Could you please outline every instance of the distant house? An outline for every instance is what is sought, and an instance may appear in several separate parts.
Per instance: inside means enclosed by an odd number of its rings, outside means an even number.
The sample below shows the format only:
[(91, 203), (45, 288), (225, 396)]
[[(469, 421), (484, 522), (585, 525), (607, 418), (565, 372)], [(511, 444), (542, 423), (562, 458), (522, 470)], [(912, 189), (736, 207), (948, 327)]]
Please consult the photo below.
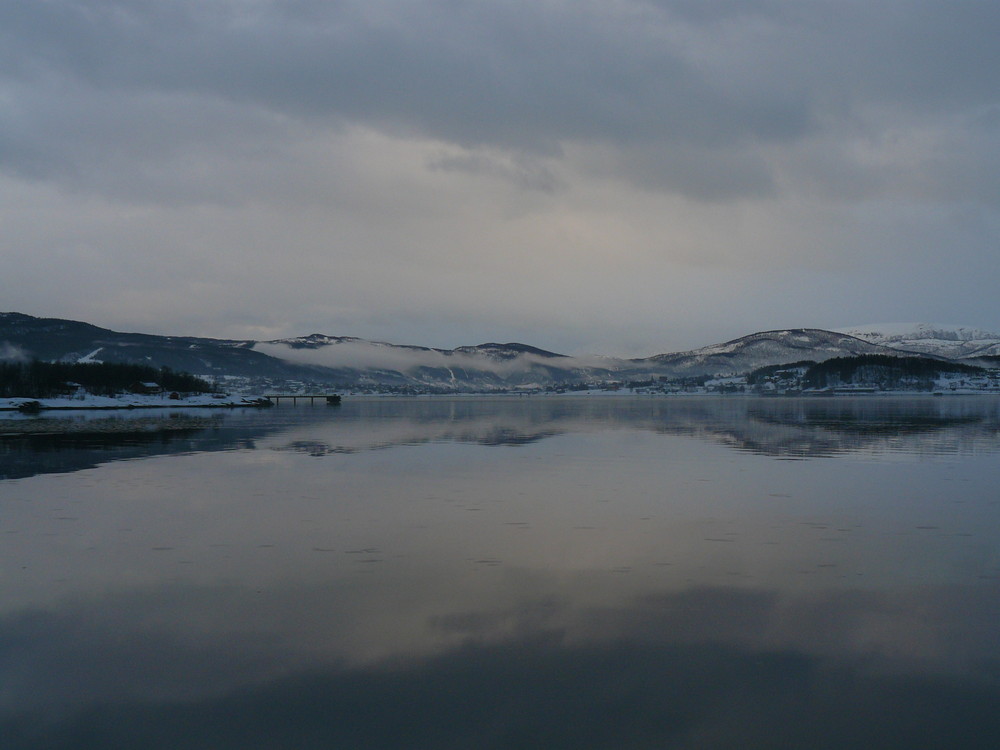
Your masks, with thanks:
[(134, 384), (130, 389), (132, 393), (146, 395), (151, 395), (163, 393), (164, 389), (157, 383), (153, 382), (143, 382)]
[(82, 385), (78, 383), (70, 381), (67, 381), (60, 386), (57, 390), (59, 395), (64, 396), (74, 396), (80, 394), (84, 389)]

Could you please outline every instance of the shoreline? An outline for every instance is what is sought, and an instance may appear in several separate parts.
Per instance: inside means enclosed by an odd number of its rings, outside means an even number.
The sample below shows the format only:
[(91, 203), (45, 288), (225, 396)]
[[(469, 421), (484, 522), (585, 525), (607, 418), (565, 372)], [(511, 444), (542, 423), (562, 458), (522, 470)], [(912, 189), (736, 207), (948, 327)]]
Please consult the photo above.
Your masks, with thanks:
[(147, 409), (182, 409), (197, 408), (201, 409), (224, 408), (265, 408), (266, 404), (247, 402), (228, 402), (216, 404), (192, 404), (181, 402), (175, 402), (170, 404), (106, 406), (42, 406), (36, 411), (26, 411), (20, 407), (0, 406), (0, 412), (14, 412), (24, 414), (34, 414), (53, 411), (131, 411)]
[[(962, 397), (975, 396), (998, 397), (1000, 392), (966, 389), (930, 392), (926, 391), (821, 391), (788, 393), (774, 392), (748, 393), (688, 392), (671, 393), (634, 391), (622, 389), (614, 391), (519, 392), (479, 393), (468, 392), (445, 394), (349, 394), (353, 400), (409, 399), (530, 398), (633, 398), (656, 399), (698, 398), (752, 399), (759, 398), (780, 400), (807, 399), (843, 399), (847, 398), (882, 399), (924, 397)], [(165, 399), (158, 396), (145, 397), (132, 395), (127, 398), (88, 396), (84, 399), (72, 398), (39, 399), (23, 398), (0, 398), (0, 414), (19, 415), (23, 418), (30, 418), (51, 412), (137, 411), (148, 410), (193, 409), (275, 408), (282, 405), (262, 396), (227, 396), (223, 399), (199, 396), (186, 399)], [(25, 408), (24, 404), (38, 404), (32, 408)]]
[[(1000, 396), (1000, 391), (975, 389), (937, 390), (890, 390), (848, 389), (832, 391), (795, 391), (791, 392), (771, 391), (732, 393), (713, 391), (651, 392), (640, 389), (623, 389), (616, 390), (544, 391), (499, 391), (439, 393), (344, 393), (352, 399), (403, 399), (496, 398), (637, 397), (673, 398), (682, 397), (771, 398), (915, 397), (970, 396)], [(18, 397), (0, 398), (0, 412), (15, 412), (26, 413), (22, 405), (35, 402), (41, 411), (135, 410), (139, 409), (273, 407), (283, 405), (265, 396), (232, 396), (223, 398), (160, 399), (130, 396), (127, 400), (115, 397), (97, 397), (89, 396), (85, 399), (59, 398), (34, 398)], [(320, 396), (282, 394), (281, 399), (308, 399)]]
[(273, 406), (273, 402), (263, 397), (253, 396), (227, 396), (221, 399), (212, 397), (196, 397), (185, 399), (167, 399), (156, 397), (131, 396), (126, 399), (110, 397), (88, 396), (83, 399), (63, 398), (37, 399), (20, 397), (0, 399), (0, 412), (13, 413), (32, 416), (45, 412), (88, 411), (130, 411), (146, 409), (164, 409), (197, 408), (202, 409), (259, 408)]

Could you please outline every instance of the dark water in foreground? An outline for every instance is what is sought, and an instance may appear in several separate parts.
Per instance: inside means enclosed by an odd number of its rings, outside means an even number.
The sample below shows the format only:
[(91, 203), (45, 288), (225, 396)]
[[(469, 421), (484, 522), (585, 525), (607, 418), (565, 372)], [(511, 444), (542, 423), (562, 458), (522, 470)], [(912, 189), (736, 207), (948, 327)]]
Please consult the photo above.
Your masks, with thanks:
[(351, 401), (338, 408), (288, 407), (119, 425), (110, 433), (56, 421), (37, 434), (0, 437), (0, 748), (995, 748), (1000, 739), (1000, 402), (990, 397), (932, 399), (496, 399)]

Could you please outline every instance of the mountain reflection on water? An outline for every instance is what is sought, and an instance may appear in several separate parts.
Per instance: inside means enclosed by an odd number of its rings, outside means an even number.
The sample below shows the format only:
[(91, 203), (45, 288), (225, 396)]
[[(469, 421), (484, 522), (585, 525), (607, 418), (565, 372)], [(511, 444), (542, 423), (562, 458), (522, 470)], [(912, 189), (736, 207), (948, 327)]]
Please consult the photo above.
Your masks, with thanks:
[(254, 440), (288, 426), (313, 420), (323, 415), (317, 411), (296, 413), (294, 420), (287, 411), (277, 415), (249, 408), (232, 410), (178, 409), (164, 413), (159, 410), (121, 411), (109, 416), (103, 411), (70, 412), (64, 416), (25, 416), (0, 418), (0, 480), (24, 478), (43, 473), (59, 473), (86, 470), (111, 461), (194, 452), (252, 448)]
[(4, 510), (0, 523), (0, 746), (7, 748), (159, 747), (572, 748), (993, 748), (1000, 731), (1000, 531), (997, 399), (944, 397), (919, 399), (736, 399), (558, 398), (346, 400), (341, 409), (292, 408), (226, 413), (205, 426), (123, 431), (124, 442), (65, 431), (39, 443), (23, 436), (3, 439), (25, 472), (0, 483)]
[(522, 446), (557, 435), (599, 429), (633, 429), (700, 438), (724, 444), (738, 450), (776, 457), (826, 457), (850, 452), (869, 451), (946, 453), (1000, 449), (1000, 402), (996, 398), (808, 398), (804, 399), (692, 398), (537, 398), (480, 400), (364, 401), (355, 403), (324, 424), (332, 440), (286, 444), (285, 449), (317, 455), (367, 450), (438, 441), (465, 442), (489, 446)]
[(247, 409), (209, 414), (174, 412), (166, 416), (66, 417), (33, 418), (46, 427), (25, 433), (17, 428), (29, 420), (0, 420), (0, 479), (15, 479), (45, 473), (83, 470), (109, 461), (188, 452), (254, 448), (254, 440), (301, 423), (324, 425), (336, 442), (319, 440), (291, 441), (279, 449), (318, 455), (353, 452), (438, 441), (465, 442), (497, 446), (523, 445), (572, 431), (625, 427), (712, 440), (742, 451), (789, 458), (827, 457), (854, 451), (926, 452), (936, 454), (969, 451), (994, 451), (1000, 447), (1000, 401), (989, 397), (891, 398), (655, 398), (636, 399), (620, 398), (386, 399), (353, 401), (341, 409)]

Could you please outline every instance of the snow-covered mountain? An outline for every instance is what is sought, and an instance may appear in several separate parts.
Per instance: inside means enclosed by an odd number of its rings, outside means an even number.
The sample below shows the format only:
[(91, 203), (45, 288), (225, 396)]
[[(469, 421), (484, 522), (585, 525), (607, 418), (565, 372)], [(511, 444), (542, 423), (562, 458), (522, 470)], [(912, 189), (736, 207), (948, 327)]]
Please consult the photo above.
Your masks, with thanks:
[(0, 360), (29, 360), (33, 358), (45, 361), (131, 363), (170, 368), (208, 377), (231, 375), (280, 379), (309, 379), (318, 374), (307, 367), (293, 365), (252, 351), (253, 341), (232, 340), (117, 332), (87, 323), (62, 319), (41, 318), (14, 312), (0, 313)]
[(520, 343), (488, 343), (449, 350), (403, 345), (345, 337), (334, 337), (315, 334), (305, 337), (254, 343), (253, 351), (298, 365), (327, 368), (342, 383), (378, 383), (464, 390), (541, 386), (561, 383), (612, 379), (619, 360), (601, 360), (594, 362), (558, 354)]
[(957, 326), (865, 326), (839, 332), (816, 329), (788, 329), (762, 332), (690, 351), (633, 359), (567, 356), (521, 343), (486, 343), (447, 350), (320, 334), (271, 341), (231, 340), (121, 333), (74, 321), (38, 318), (18, 313), (0, 313), (0, 361), (20, 360), (129, 362), (172, 368), (211, 378), (237, 376), (275, 385), (296, 381), (340, 388), (361, 386), (410, 388), (422, 391), (486, 391), (509, 388), (529, 388), (615, 381), (644, 381), (669, 378), (742, 374), (761, 367), (868, 354), (903, 356), (916, 352), (935, 357), (966, 359), (1000, 354), (1000, 335)]
[(756, 333), (727, 342), (687, 352), (655, 355), (644, 361), (653, 363), (675, 375), (728, 374), (744, 373), (761, 367), (809, 360), (818, 362), (833, 358), (872, 354), (900, 355), (899, 351), (883, 345), (872, 343), (850, 335), (818, 329), (787, 329)]
[(760, 367), (806, 360), (817, 361), (866, 354), (901, 355), (898, 350), (839, 333), (816, 329), (787, 329), (757, 333), (724, 343), (686, 352), (655, 355), (647, 358), (621, 359), (606, 357), (579, 358), (554, 353), (517, 343), (500, 344), (492, 343), (446, 350), (397, 345), (360, 339), (317, 335), (258, 343), (253, 346), (253, 351), (298, 364), (337, 369), (346, 382), (363, 382), (369, 378), (459, 388), (527, 386), (605, 380), (641, 380), (664, 377), (705, 376), (744, 373)]
[(939, 325), (924, 323), (890, 323), (886, 324), (871, 324), (842, 329), (838, 332), (862, 339), (870, 343), (911, 352), (954, 359), (970, 359), (1000, 356), (1000, 333), (956, 325)]

